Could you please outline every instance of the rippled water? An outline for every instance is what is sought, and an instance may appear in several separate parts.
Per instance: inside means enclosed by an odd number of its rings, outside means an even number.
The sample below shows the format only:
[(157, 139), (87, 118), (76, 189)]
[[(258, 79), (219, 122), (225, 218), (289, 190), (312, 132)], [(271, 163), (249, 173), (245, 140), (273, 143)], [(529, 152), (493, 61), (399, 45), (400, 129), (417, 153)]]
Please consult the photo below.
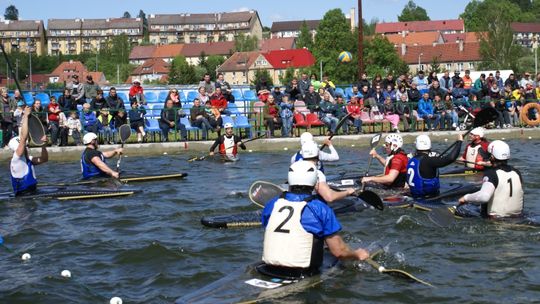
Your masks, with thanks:
[[(199, 219), (204, 215), (215, 215), (254, 210), (245, 194), (252, 181), (262, 179), (277, 182), (285, 181), (290, 152), (281, 153), (243, 154), (240, 162), (224, 164), (208, 161), (190, 163), (186, 161), (191, 155), (182, 154), (140, 159), (126, 158), (121, 165), (131, 173), (153, 173), (186, 172), (190, 174), (186, 179), (169, 182), (152, 182), (133, 185), (145, 191), (128, 198), (90, 201), (34, 201), (14, 200), (2, 202), (0, 209), (0, 232), (11, 251), (0, 247), (0, 303), (107, 303), (112, 296), (119, 296), (127, 303), (168, 303), (260, 258), (262, 247), (262, 232), (261, 228), (217, 230), (202, 227)], [(348, 265), (340, 275), (306, 291), (281, 299), (282, 303), (299, 302), (321, 302), (334, 303), (367, 302), (500, 302), (521, 303), (538, 301), (540, 289), (540, 229), (476, 220), (461, 220), (450, 228), (444, 229), (435, 226), (422, 211), (394, 209), (381, 212), (370, 210), (340, 217), (345, 238), (354, 246), (385, 247), (387, 252), (379, 262), (387, 267), (404, 269), (437, 286), (432, 288), (378, 273), (365, 265)], [(538, 141), (511, 141), (514, 159), (511, 163), (521, 170), (525, 181), (526, 209), (529, 214), (540, 214), (537, 202), (540, 162)], [(327, 165), (327, 174), (365, 170), (367, 150), (340, 148), (341, 162)], [(78, 178), (79, 164), (56, 162), (37, 167), (38, 175), (43, 183)], [(0, 192), (8, 190), (7, 165), (2, 164)], [(72, 279), (61, 278), (60, 271), (70, 269)], [(33, 255), (30, 261), (22, 261), (20, 257), (25, 251)], [(373, 166), (375, 172), (381, 167)]]

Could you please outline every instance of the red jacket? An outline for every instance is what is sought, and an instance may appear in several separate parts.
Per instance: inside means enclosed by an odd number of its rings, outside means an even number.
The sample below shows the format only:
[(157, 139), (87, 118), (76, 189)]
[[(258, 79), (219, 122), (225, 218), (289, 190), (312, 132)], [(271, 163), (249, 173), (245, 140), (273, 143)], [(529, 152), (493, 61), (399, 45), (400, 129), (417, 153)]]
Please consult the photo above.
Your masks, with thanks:
[(48, 108), (48, 120), (51, 121), (59, 122), (59, 113), (50, 113), (58, 110), (60, 110), (59, 104), (57, 103), (49, 103)]
[(212, 107), (217, 107), (215, 108), (223, 109), (227, 108), (227, 101), (223, 94), (218, 94), (220, 95), (214, 94), (213, 93), (210, 97), (210, 100)]
[(138, 94), (143, 94), (143, 90), (142, 86), (136, 86), (132, 85), (129, 91), (129, 97), (133, 97)]

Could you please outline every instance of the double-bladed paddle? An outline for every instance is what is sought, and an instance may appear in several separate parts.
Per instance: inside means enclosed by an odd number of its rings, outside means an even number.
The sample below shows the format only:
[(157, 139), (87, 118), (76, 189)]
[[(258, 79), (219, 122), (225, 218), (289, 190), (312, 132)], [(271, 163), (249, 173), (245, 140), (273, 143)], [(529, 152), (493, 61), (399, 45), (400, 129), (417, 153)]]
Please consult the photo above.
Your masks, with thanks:
[[(119, 127), (119, 133), (121, 144), (121, 148), (123, 148), (125, 143), (129, 138), (131, 135), (131, 128), (129, 125), (125, 124)], [(120, 154), (117, 162), (116, 169), (117, 172), (120, 172), (120, 165), (122, 157), (122, 154)]]
[(375, 269), (381, 273), (383, 273), (403, 278), (432, 287), (434, 286), (431, 284), (418, 278), (411, 274), (405, 271), (398, 269), (388, 269), (373, 260), (374, 257), (379, 254), (383, 252), (383, 250), (381, 249), (370, 255), (369, 259), (364, 260)]
[[(384, 209), (384, 205), (382, 200), (374, 191), (365, 190), (365, 183), (362, 183), (361, 189), (355, 194), (357, 196), (377, 209), (382, 210)], [(382, 134), (379, 133), (373, 136), (370, 143), (370, 150), (374, 149), (379, 144)], [(370, 168), (372, 163), (373, 157), (370, 157), (367, 169), (364, 176), (368, 176)]]
[[(188, 162), (199, 161), (205, 160), (211, 154), (206, 154), (206, 155), (198, 157), (195, 157), (188, 159)], [(240, 142), (240, 144), (245, 144), (247, 143), (261, 138), (266, 137), (266, 134), (262, 135), (260, 135), (256, 137), (243, 141)]]
[[(348, 119), (351, 115), (353, 113), (349, 113), (341, 119), (338, 123), (336, 127), (335, 132), (337, 133), (338, 131)], [(328, 140), (331, 140), (335, 134), (336, 133), (330, 132), (330, 136), (329, 136)], [(325, 144), (324, 144), (320, 147), (321, 152), (327, 145)]]

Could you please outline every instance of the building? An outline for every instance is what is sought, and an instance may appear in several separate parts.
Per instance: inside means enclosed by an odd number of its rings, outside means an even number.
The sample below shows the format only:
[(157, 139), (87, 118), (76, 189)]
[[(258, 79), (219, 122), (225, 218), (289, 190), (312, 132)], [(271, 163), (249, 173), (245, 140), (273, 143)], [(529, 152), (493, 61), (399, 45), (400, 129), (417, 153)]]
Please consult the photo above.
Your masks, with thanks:
[(144, 46), (137, 46), (133, 47), (130, 53), (129, 58), (129, 62), (130, 64), (139, 65), (143, 63), (148, 59), (152, 58), (154, 52), (157, 47), (158, 46), (150, 45), (146, 45)]
[(444, 43), (443, 35), (438, 32), (403, 32), (399, 34), (392, 34), (382, 35), (385, 37), (395, 46), (399, 46), (403, 44), (408, 46), (423, 45), (430, 45)]
[(430, 32), (437, 31), (443, 34), (462, 33), (465, 31), (464, 25), (464, 21), (460, 19), (454, 20), (443, 20), (421, 21), (402, 22), (398, 22), (380, 23), (376, 24), (375, 31), (376, 34), (400, 34), (403, 32)]
[(45, 31), (43, 23), (41, 20), (20, 20), (14, 21), (10, 20), (0, 21), (0, 42), (3, 44), (5, 51), (9, 53), (15, 50), (22, 52), (27, 52), (29, 51), (38, 55), (42, 55), (46, 52), (45, 47)]
[(280, 79), (285, 73), (288, 68), (293, 68), (297, 74), (300, 68), (309, 67), (315, 64), (315, 58), (308, 49), (295, 49), (291, 50), (277, 50), (264, 53), (259, 51), (247, 52), (236, 52), (218, 68), (218, 72), (223, 73), (225, 80), (232, 84), (249, 84), (254, 78), (256, 70), (264, 69), (268, 71), (273, 79), (273, 83), (277, 85), (281, 84)]
[(190, 43), (200, 43), (224, 41), (233, 41), (237, 35), (242, 34), (250, 36), (256, 36), (260, 41), (262, 38), (262, 25), (257, 11), (251, 10), (250, 11), (223, 13), (195, 14), (183, 13), (185, 14), (167, 14), (149, 15), (148, 20), (148, 29), (150, 42), (153, 44)]
[(204, 53), (206, 59), (209, 55), (214, 55), (221, 56), (227, 58), (232, 55), (234, 51), (235, 45), (234, 41), (224, 41), (222, 42), (203, 43), (193, 44), (185, 44), (182, 51), (182, 55), (185, 56), (189, 64), (194, 65), (198, 65), (199, 63), (201, 54)]
[(225, 58), (229, 57), (234, 51), (234, 41), (224, 41), (222, 42), (203, 43), (185, 44), (173, 44), (153, 46), (137, 46), (132, 49), (129, 57), (132, 64), (141, 64), (148, 59), (155, 58), (161, 59), (168, 63), (172, 62), (175, 57), (181, 55), (185, 57), (189, 64), (194, 65), (198, 65), (202, 53), (204, 53), (206, 59), (211, 55), (223, 56)]
[(168, 45), (162, 45), (156, 46), (156, 47), (152, 55), (152, 59), (160, 59), (168, 63), (172, 62), (173, 59), (177, 56), (182, 55), (182, 51), (184, 47), (184, 44), (170, 44)]
[(480, 49), (480, 43), (476, 42), (470, 43), (465, 43), (459, 40), (459, 42), (430, 45), (408, 46), (402, 45), (396, 49), (401, 59), (405, 61), (409, 67), (410, 72), (414, 74), (421, 70), (428, 71), (431, 63), (436, 60), (442, 70), (454, 71), (457, 70), (462, 71), (467, 69), (473, 71), (481, 60)]
[(480, 41), (480, 37), (485, 33), (481, 32), (463, 32), (465, 33), (446, 34), (442, 34), (443, 39), (445, 44), (446, 43), (459, 43), (457, 42), (462, 41), (465, 43), (479, 42)]
[(277, 50), (284, 50), (295, 49), (296, 47), (296, 38), (292, 37), (288, 37), (290, 38), (279, 38), (265, 39), (259, 42), (259, 50), (262, 52), (267, 52)]
[(515, 22), (511, 23), (511, 27), (514, 33), (514, 40), (517, 44), (525, 47), (532, 48), (536, 40), (537, 43), (540, 38), (540, 23), (525, 23)]
[(62, 83), (66, 84), (72, 81), (72, 75), (78, 75), (81, 83), (84, 82), (87, 75), (91, 75), (96, 83), (100, 85), (104, 85), (108, 84), (104, 74), (101, 72), (89, 72), (82, 62), (70, 60), (63, 62), (54, 69), (51, 73), (47, 75), (49, 83)]
[[(271, 38), (288, 38), (292, 37), (296, 38), (299, 36), (301, 28), (305, 21), (307, 27), (313, 38), (315, 38), (316, 32), (321, 20), (296, 20), (294, 21), (279, 21), (273, 22), (270, 30), (271, 34)], [(350, 11), (350, 18), (346, 19), (349, 21), (352, 31), (356, 27), (355, 17), (356, 15), (354, 7)]]
[(162, 82), (166, 82), (167, 80), (170, 67), (169, 64), (162, 59), (158, 58), (152, 58), (147, 60), (141, 65), (134, 69), (126, 83), (131, 83), (133, 79), (138, 79), (142, 82), (158, 81)]
[(143, 38), (143, 21), (139, 18), (114, 18), (110, 19), (49, 19), (47, 32), (48, 48), (49, 55), (68, 54), (80, 54), (84, 52), (96, 52), (113, 37), (122, 34), (127, 35), (130, 43), (135, 44), (141, 43)]

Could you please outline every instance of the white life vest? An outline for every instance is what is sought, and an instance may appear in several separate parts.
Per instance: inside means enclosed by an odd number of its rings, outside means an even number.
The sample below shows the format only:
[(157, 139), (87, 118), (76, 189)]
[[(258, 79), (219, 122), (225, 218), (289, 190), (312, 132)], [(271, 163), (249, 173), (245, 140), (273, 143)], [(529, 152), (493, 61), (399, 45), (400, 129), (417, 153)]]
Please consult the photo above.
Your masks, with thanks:
[(231, 136), (229, 139), (227, 136), (224, 136), (224, 140), (223, 145), (224, 151), (227, 156), (236, 156), (237, 152), (235, 148), (236, 147), (235, 142), (235, 136)]
[(310, 267), (313, 247), (313, 235), (304, 230), (301, 223), (301, 215), (304, 208), (307, 204), (305, 201), (301, 202), (292, 202), (281, 198), (276, 201), (264, 234), (264, 238), (263, 261), (268, 264), (278, 266), (304, 268)]
[(498, 180), (498, 184), (492, 197), (488, 204), (488, 215), (498, 217), (506, 217), (521, 214), (523, 209), (523, 201), (524, 193), (519, 175), (514, 171), (507, 172), (499, 169), (496, 172)]
[(484, 160), (483, 159), (479, 152), (480, 148), (481, 150), (483, 145), (479, 144), (474, 147), (470, 146), (470, 145), (467, 147), (467, 151), (465, 160), (467, 161), (466, 166), (469, 168), (473, 168), (480, 169), (477, 167), (481, 167), (481, 166), (474, 165)]

